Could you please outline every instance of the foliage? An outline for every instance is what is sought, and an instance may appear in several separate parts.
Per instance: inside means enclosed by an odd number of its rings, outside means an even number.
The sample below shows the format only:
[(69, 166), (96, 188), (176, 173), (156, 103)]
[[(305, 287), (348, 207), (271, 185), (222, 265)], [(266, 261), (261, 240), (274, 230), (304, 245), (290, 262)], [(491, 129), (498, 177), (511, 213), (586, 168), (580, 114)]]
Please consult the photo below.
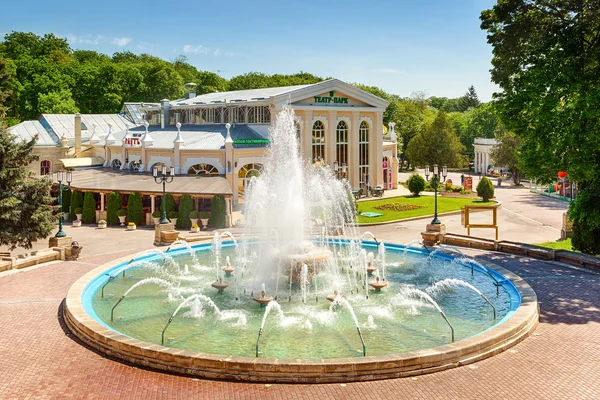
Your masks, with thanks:
[(92, 192), (86, 192), (84, 196), (82, 215), (82, 222), (87, 224), (95, 222), (95, 218), (96, 202)]
[(199, 218), (203, 219), (207, 219), (210, 218), (210, 213), (208, 212), (200, 212), (199, 214)]
[(211, 202), (211, 213), (209, 222), (212, 227), (218, 229), (225, 227), (226, 217), (226, 208), (225, 201), (222, 196), (214, 196)]
[(480, 101), (473, 85), (471, 85), (466, 93), (460, 98), (459, 103), (459, 109), (464, 112), (470, 108), (474, 108), (480, 105)]
[(483, 201), (487, 201), (486, 202), (490, 199), (494, 197), (494, 188), (492, 183), (491, 180), (484, 176), (485, 177), (482, 177), (477, 186), (476, 190), (479, 197), (482, 197)]
[(83, 205), (83, 193), (77, 190), (73, 190), (71, 197), (70, 214), (70, 219), (75, 221), (77, 212), (76, 211), (77, 209), (81, 210)]
[(2, 121), (0, 121), (0, 246), (8, 246), (12, 251), (17, 247), (31, 248), (33, 242), (45, 238), (50, 235), (53, 228), (55, 219), (53, 215), (54, 207), (50, 206), (52, 199), (49, 195), (51, 183), (44, 179), (34, 179), (32, 173), (27, 167), (29, 163), (38, 160), (38, 156), (31, 153), (35, 144), (34, 138), (28, 142), (19, 141), (2, 127)]
[(107, 224), (106, 220), (99, 220), (97, 223), (100, 225), (104, 225)]
[(234, 77), (229, 82), (229, 86), (228, 90), (232, 91), (272, 87), (297, 85), (317, 83), (323, 81), (323, 78), (315, 76), (311, 74), (303, 72), (291, 75), (281, 75), (277, 74), (273, 75), (268, 75), (257, 72), (251, 72), (246, 74)]
[(127, 216), (127, 211), (125, 209), (121, 208), (120, 209), (116, 211), (116, 216), (118, 217), (122, 217)]
[(465, 158), (461, 154), (465, 149), (456, 135), (454, 127), (451, 121), (445, 112), (440, 111), (435, 119), (430, 125), (426, 127), (409, 142), (406, 151), (407, 155), (413, 164), (421, 166), (434, 164), (443, 165), (450, 167), (462, 167), (466, 162)]
[(15, 75), (16, 71), (16, 67), (14, 63), (9, 60), (2, 59), (0, 55), (0, 120), (6, 116), (6, 112), (9, 108), (8, 106), (13, 100), (13, 94), (18, 85)]
[[(551, 182), (557, 171), (567, 171), (572, 179), (578, 183), (580, 190), (577, 197), (589, 198), (592, 194), (581, 193), (587, 190), (597, 190), (600, 171), (600, 143), (597, 139), (597, 133), (600, 129), (600, 44), (600, 3), (596, 1), (564, 0), (532, 0), (527, 2), (521, 1), (503, 1), (481, 14), (482, 28), (488, 32), (488, 41), (494, 48), (492, 79), (502, 90), (497, 96), (501, 119), (508, 130), (515, 132), (521, 140), (520, 160), (525, 174), (543, 183)], [(573, 229), (579, 237), (573, 240), (574, 247), (589, 251), (594, 248), (590, 244), (600, 228), (600, 218), (595, 217), (597, 204), (582, 200), (580, 205), (572, 205), (577, 211)]]
[(571, 202), (569, 210), (569, 219), (573, 222), (572, 235), (572, 243), (574, 248), (587, 254), (600, 255), (600, 207), (597, 206), (600, 204), (600, 180), (596, 180), (578, 184), (579, 191), (575, 200)]
[(198, 224), (195, 223), (191, 225), (191, 228), (195, 229), (199, 228)]
[(498, 145), (493, 146), (490, 152), (490, 156), (494, 164), (498, 166), (506, 167), (512, 175), (515, 184), (520, 184), (522, 174), (519, 168), (519, 162), (520, 140), (513, 132), (504, 132), (496, 138)]
[(191, 211), (189, 214), (189, 218), (192, 219), (196, 219), (200, 218), (200, 212), (196, 211)]
[(193, 210), (194, 206), (193, 200), (189, 194), (184, 194), (180, 199), (178, 216), (177, 223), (177, 227), (180, 228), (189, 229), (191, 225), (190, 214)]
[(138, 225), (142, 225), (143, 213), (143, 208), (142, 197), (139, 193), (135, 192), (130, 194), (128, 198), (127, 211), (127, 220), (134, 223)]
[(107, 208), (107, 223), (110, 225), (115, 225), (120, 223), (117, 215), (118, 211), (122, 209), (122, 204), (121, 195), (117, 192), (111, 192), (108, 197)]
[(547, 242), (536, 244), (538, 246), (559, 250), (576, 251), (573, 247), (571, 238), (566, 238), (568, 239), (552, 242)]
[(72, 97), (71, 92), (67, 89), (62, 89), (58, 91), (53, 91), (46, 94), (40, 93), (38, 97), (38, 108), (40, 113), (61, 114), (71, 114), (78, 113), (79, 110)]
[(178, 218), (178, 212), (173, 210), (173, 211), (168, 212), (167, 215), (169, 219), (174, 219)]
[(133, 227), (134, 227), (137, 225), (133, 222), (128, 222), (128, 226)]
[(454, 113), (449, 115), (452, 119), (458, 136), (461, 142), (466, 148), (466, 154), (472, 157), (474, 153), (473, 145), (475, 138), (493, 138), (497, 135), (503, 133), (503, 127), (498, 117), (495, 107), (495, 103), (491, 102), (481, 104), (475, 108), (471, 108), (464, 112)]
[(152, 217), (155, 218), (161, 218), (162, 216), (161, 211), (155, 211), (152, 213)]
[(419, 196), (420, 192), (424, 190), (425, 188), (426, 182), (424, 178), (418, 174), (412, 174), (407, 181), (408, 188), (415, 196)]
[(72, 191), (70, 188), (67, 190), (63, 190), (62, 193), (62, 208), (63, 212), (66, 212), (70, 214), (69, 209), (71, 202)]
[[(176, 212), (175, 204), (174, 199), (172, 195), (167, 194), (166, 197), (166, 213), (169, 218), (172, 218), (169, 216), (173, 213), (171, 212)], [(162, 196), (161, 198), (161, 203), (160, 208), (161, 214), (165, 209), (165, 205), (162, 201)]]

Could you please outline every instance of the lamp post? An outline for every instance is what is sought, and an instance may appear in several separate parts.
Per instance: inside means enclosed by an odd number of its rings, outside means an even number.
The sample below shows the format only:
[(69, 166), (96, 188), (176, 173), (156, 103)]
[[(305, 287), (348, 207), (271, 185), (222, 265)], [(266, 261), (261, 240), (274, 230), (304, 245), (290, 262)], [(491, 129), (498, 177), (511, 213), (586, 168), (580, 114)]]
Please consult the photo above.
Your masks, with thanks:
[(63, 225), (63, 214), (62, 191), (70, 189), (70, 185), (72, 181), (72, 172), (67, 170), (66, 177), (67, 184), (66, 188), (63, 188), (63, 171), (57, 171), (57, 181), (58, 183), (60, 212), (59, 219), (59, 230), (56, 234), (55, 237), (59, 238), (68, 236), (62, 229)]
[[(442, 224), (438, 218), (437, 211), (437, 199), (438, 185), (445, 182), (447, 175), (447, 166), (442, 166), (441, 177), (442, 175), (443, 180), (440, 179), (440, 172), (437, 164), (433, 164), (433, 173), (432, 177), (431, 182), (434, 187), (434, 217), (431, 224)], [(429, 178), (430, 172), (429, 165), (425, 165), (425, 173), (427, 181), (429, 182)]]
[(153, 167), (153, 176), (156, 183), (158, 184), (162, 183), (163, 187), (163, 192), (161, 205), (163, 209), (161, 217), (159, 224), (164, 224), (169, 223), (166, 212), (167, 205), (166, 204), (166, 183), (171, 183), (174, 178), (174, 169), (172, 166), (167, 172), (167, 166), (163, 164), (162, 169), (160, 175), (157, 167)]

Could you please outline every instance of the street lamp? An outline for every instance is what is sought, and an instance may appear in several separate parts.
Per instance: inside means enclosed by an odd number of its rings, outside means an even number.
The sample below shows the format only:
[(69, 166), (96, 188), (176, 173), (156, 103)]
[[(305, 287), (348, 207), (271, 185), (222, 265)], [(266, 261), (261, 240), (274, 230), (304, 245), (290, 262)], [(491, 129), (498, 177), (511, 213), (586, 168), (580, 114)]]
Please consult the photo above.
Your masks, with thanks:
[(70, 190), (70, 185), (72, 181), (72, 172), (67, 170), (66, 177), (67, 184), (66, 188), (63, 188), (63, 171), (57, 171), (57, 181), (58, 183), (60, 212), (59, 217), (59, 230), (56, 234), (55, 237), (59, 238), (68, 236), (62, 229), (63, 225), (63, 211), (62, 204), (63, 206), (62, 199), (62, 190)]
[(172, 166), (167, 172), (167, 166), (163, 164), (162, 169), (160, 175), (157, 167), (153, 167), (153, 176), (156, 184), (163, 183), (163, 192), (161, 205), (163, 209), (161, 218), (158, 224), (164, 224), (169, 223), (166, 212), (167, 205), (166, 204), (166, 183), (171, 183), (174, 178), (174, 169)]
[[(438, 185), (445, 182), (447, 175), (447, 166), (442, 166), (441, 177), (442, 175), (443, 180), (440, 180), (440, 172), (437, 164), (433, 164), (433, 175), (431, 181), (432, 185), (434, 188), (434, 217), (431, 224), (441, 224), (438, 218), (437, 211), (437, 193)], [(429, 182), (429, 178), (430, 172), (429, 165), (425, 165), (425, 173), (427, 181)]]

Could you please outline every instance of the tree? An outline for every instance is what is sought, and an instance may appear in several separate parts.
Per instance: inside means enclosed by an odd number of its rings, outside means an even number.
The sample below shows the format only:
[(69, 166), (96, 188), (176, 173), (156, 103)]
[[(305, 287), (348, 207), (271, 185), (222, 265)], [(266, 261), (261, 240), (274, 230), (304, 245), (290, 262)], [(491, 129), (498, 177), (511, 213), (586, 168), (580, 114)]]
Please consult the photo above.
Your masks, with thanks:
[(178, 217), (177, 222), (177, 228), (189, 229), (191, 226), (191, 222), (189, 218), (189, 214), (193, 211), (194, 207), (193, 201), (190, 195), (184, 194), (181, 198), (179, 205)]
[(15, 78), (16, 67), (14, 63), (9, 60), (0, 59), (0, 119), (5, 118), (7, 112), (10, 108), (10, 103), (13, 103), (12, 97), (18, 83)]
[(409, 178), (407, 182), (408, 186), (408, 188), (413, 195), (415, 196), (419, 196), (420, 192), (422, 192), (425, 188), (426, 184), (425, 179), (421, 176), (417, 174), (412, 174)]
[(127, 213), (127, 221), (135, 223), (137, 225), (141, 225), (143, 216), (143, 205), (142, 198), (140, 194), (136, 192), (133, 193), (128, 196)]
[(111, 192), (108, 197), (107, 210), (107, 224), (112, 225), (116, 225), (120, 224), (119, 219), (116, 213), (122, 208), (122, 204), (121, 195), (117, 192)]
[(53, 200), (49, 195), (51, 187), (50, 181), (43, 179), (35, 179), (32, 172), (28, 168), (29, 163), (39, 160), (38, 156), (33, 154), (35, 139), (26, 142), (20, 141), (4, 129), (2, 119), (0, 121), (0, 246), (8, 246), (12, 251), (17, 247), (31, 248), (33, 242), (48, 237), (53, 229), (55, 219), (53, 215), (54, 207), (49, 205)]
[(512, 132), (503, 132), (496, 136), (497, 144), (491, 148), (490, 155), (494, 165), (505, 167), (511, 172), (515, 184), (519, 185), (522, 175), (521, 171), (519, 168), (520, 139)]
[(473, 85), (471, 85), (466, 93), (459, 100), (459, 110), (464, 112), (470, 108), (474, 108), (479, 106), (480, 102), (477, 94)]
[(70, 220), (74, 220), (77, 218), (76, 215), (75, 210), (83, 207), (83, 193), (77, 190), (72, 191), (71, 200)]
[(211, 226), (217, 229), (224, 228), (226, 220), (226, 214), (225, 201), (222, 196), (215, 195), (211, 202), (211, 213), (209, 222), (210, 226)]
[(564, 0), (549, 1), (545, 0), (499, 1), (492, 9), (483, 11), (481, 15), (481, 27), (488, 32), (488, 42), (493, 46), (492, 79), (503, 90), (495, 95), (503, 124), (521, 138), (521, 163), (528, 176), (547, 182), (554, 178), (557, 171), (567, 171), (579, 188), (578, 198), (570, 204), (570, 213), (574, 226), (574, 244), (579, 244), (578, 235), (593, 237), (600, 229), (600, 207), (584, 200), (593, 195), (583, 193), (587, 190), (597, 191), (600, 186), (600, 144), (597, 133), (600, 129), (600, 66), (600, 3), (596, 1)]
[(413, 164), (421, 166), (435, 164), (442, 165), (446, 165), (450, 167), (460, 167), (464, 165), (466, 161), (462, 154), (466, 148), (460, 142), (455, 132), (452, 122), (447, 116), (446, 112), (440, 111), (433, 123), (426, 127), (409, 142), (406, 151), (407, 155)]
[(96, 201), (95, 200), (92, 192), (86, 192), (84, 196), (83, 207), (82, 218), (82, 222), (88, 224), (93, 223), (95, 220)]
[(489, 201), (489, 199), (494, 197), (494, 188), (492, 183), (491, 180), (484, 176), (479, 182), (476, 189), (477, 193), (478, 196), (482, 197), (483, 201), (485, 202)]
[[(167, 193), (166, 198), (166, 215), (168, 216), (170, 212), (176, 211), (175, 203), (174, 200), (173, 196)], [(165, 207), (165, 205), (162, 201), (162, 196), (161, 198), (161, 202), (160, 209), (161, 213), (162, 213)]]
[(76, 105), (71, 95), (70, 91), (66, 89), (63, 89), (58, 91), (54, 91), (46, 94), (40, 93), (38, 97), (38, 109), (40, 113), (61, 114), (71, 114), (78, 113), (79, 109)]

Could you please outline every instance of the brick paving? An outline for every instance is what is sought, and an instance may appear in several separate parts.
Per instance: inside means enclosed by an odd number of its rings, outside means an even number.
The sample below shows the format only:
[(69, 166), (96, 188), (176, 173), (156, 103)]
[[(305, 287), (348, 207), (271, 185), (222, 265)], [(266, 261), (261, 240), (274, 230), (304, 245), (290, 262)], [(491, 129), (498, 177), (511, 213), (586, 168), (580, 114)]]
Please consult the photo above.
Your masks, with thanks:
[(443, 399), (600, 399), (600, 275), (564, 267), (560, 264), (495, 253), (473, 252), (480, 260), (497, 263), (525, 278), (537, 293), (541, 308), (540, 324), (533, 336), (505, 352), (474, 364), (438, 373), (416, 377), (372, 382), (322, 385), (254, 384), (203, 380), (146, 370), (109, 359), (84, 346), (68, 332), (61, 320), (62, 301), (72, 283), (86, 272), (107, 261), (129, 254), (132, 250), (118, 252), (118, 247), (131, 249), (140, 246), (128, 242), (105, 250), (111, 254), (96, 253), (82, 258), (77, 262), (57, 262), (18, 272), (0, 273), (0, 399), (330, 399), (372, 398)]

